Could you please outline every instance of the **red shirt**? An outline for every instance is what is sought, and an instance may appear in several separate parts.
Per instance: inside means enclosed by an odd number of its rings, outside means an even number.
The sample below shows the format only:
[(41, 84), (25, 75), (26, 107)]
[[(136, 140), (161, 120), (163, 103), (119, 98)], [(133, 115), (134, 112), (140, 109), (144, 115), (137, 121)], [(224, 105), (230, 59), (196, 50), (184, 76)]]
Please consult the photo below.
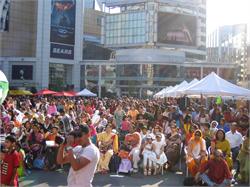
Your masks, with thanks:
[[(17, 151), (13, 151), (12, 153), (6, 153), (4, 157), (3, 162), (1, 165), (1, 184), (8, 185), (10, 185), (12, 176), (13, 175), (13, 171), (14, 169), (19, 167), (19, 156)], [(16, 176), (14, 178), (14, 186), (18, 186), (18, 175), (16, 171)]]
[(216, 183), (219, 184), (221, 184), (224, 180), (225, 179), (230, 179), (232, 178), (231, 173), (227, 164), (225, 160), (223, 159), (217, 161), (214, 159), (210, 159), (206, 164), (202, 165), (201, 164), (200, 172), (203, 173), (207, 170), (208, 170), (208, 174), (207, 174), (210, 179), (211, 180)]

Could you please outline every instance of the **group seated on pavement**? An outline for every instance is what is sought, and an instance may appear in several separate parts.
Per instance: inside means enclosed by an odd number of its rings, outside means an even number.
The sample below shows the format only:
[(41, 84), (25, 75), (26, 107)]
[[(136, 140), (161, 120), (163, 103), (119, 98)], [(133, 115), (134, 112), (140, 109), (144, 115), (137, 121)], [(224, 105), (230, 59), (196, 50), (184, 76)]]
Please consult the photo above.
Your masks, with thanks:
[[(1, 130), (1, 143), (7, 135), (12, 135), (17, 139), (16, 148), (20, 157), (20, 163), (18, 172), (19, 176), (29, 175), (31, 170), (36, 168), (48, 171), (53, 171), (63, 167), (55, 162), (58, 149), (58, 137), (63, 139), (70, 134), (75, 137), (75, 147), (79, 144), (79, 137), (73, 131), (85, 123), (89, 126), (92, 143), (98, 147), (101, 154), (96, 173), (105, 174), (110, 172), (134, 174), (139, 172), (146, 176), (163, 174), (167, 171), (172, 172), (182, 170), (186, 175), (194, 178), (196, 182), (201, 181), (205, 184), (210, 185), (231, 184), (232, 180), (245, 184), (249, 184), (249, 155), (250, 151), (249, 138), (249, 112), (246, 105), (230, 102), (217, 104), (213, 100), (207, 108), (198, 100), (191, 100), (185, 107), (180, 100), (172, 99), (167, 100), (157, 99), (147, 100), (125, 97), (119, 99), (74, 97), (70, 98), (52, 97), (22, 97), (7, 97), (1, 108), (0, 116)], [(1, 158), (5, 154), (1, 145)]]

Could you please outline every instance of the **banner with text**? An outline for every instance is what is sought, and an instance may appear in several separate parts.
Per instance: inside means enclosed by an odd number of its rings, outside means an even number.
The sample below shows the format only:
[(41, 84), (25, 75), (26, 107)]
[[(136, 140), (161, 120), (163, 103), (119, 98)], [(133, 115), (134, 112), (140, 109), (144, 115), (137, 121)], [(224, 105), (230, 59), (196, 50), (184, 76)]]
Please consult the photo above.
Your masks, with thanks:
[(50, 57), (54, 58), (67, 59), (74, 59), (74, 55), (75, 33), (75, 28), (76, 6), (76, 0), (52, 0), (51, 3), (52, 3), (51, 16), (50, 40), (51, 44)]

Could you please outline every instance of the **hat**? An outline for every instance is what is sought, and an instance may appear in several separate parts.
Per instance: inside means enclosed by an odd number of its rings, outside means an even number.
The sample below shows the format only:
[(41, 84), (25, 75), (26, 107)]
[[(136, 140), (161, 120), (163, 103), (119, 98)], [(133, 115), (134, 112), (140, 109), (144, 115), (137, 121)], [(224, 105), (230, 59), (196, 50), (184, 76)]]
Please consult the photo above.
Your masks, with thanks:
[(161, 133), (157, 133), (156, 136), (157, 137), (162, 137)]
[(57, 125), (53, 125), (51, 128), (51, 129), (56, 128), (58, 131), (59, 127)]
[(150, 135), (148, 135), (147, 134), (146, 139), (152, 139), (154, 138)]

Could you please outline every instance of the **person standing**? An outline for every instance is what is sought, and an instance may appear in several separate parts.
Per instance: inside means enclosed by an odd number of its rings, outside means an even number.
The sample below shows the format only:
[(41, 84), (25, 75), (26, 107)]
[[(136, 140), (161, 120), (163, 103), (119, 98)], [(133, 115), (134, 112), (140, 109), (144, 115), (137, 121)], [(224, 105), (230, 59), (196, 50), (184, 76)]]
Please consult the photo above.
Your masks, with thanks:
[(231, 149), (232, 155), (233, 160), (235, 161), (239, 153), (241, 144), (242, 144), (243, 140), (242, 135), (236, 130), (237, 126), (237, 123), (235, 122), (233, 122), (230, 127), (230, 131), (226, 133), (226, 139), (229, 141)]
[[(75, 142), (75, 138), (72, 136), (68, 136), (67, 139), (67, 144), (60, 144), (59, 150), (57, 156), (57, 163), (60, 164), (70, 163), (71, 167), (68, 176), (67, 182), (69, 187), (92, 187), (92, 182), (97, 166), (100, 157), (100, 153), (98, 149), (95, 145), (91, 143), (90, 136), (90, 131), (87, 125), (80, 125), (79, 130), (75, 130), (79, 137), (78, 140), (80, 145), (77, 146), (73, 148), (72, 146)], [(66, 154), (65, 152), (64, 150), (66, 150)]]
[(17, 170), (19, 166), (19, 157), (18, 153), (15, 149), (16, 139), (14, 136), (10, 135), (6, 137), (5, 142), (5, 147), (6, 151), (4, 154), (3, 159), (1, 162), (1, 178), (0, 182), (1, 186), (18, 186), (18, 175)]

